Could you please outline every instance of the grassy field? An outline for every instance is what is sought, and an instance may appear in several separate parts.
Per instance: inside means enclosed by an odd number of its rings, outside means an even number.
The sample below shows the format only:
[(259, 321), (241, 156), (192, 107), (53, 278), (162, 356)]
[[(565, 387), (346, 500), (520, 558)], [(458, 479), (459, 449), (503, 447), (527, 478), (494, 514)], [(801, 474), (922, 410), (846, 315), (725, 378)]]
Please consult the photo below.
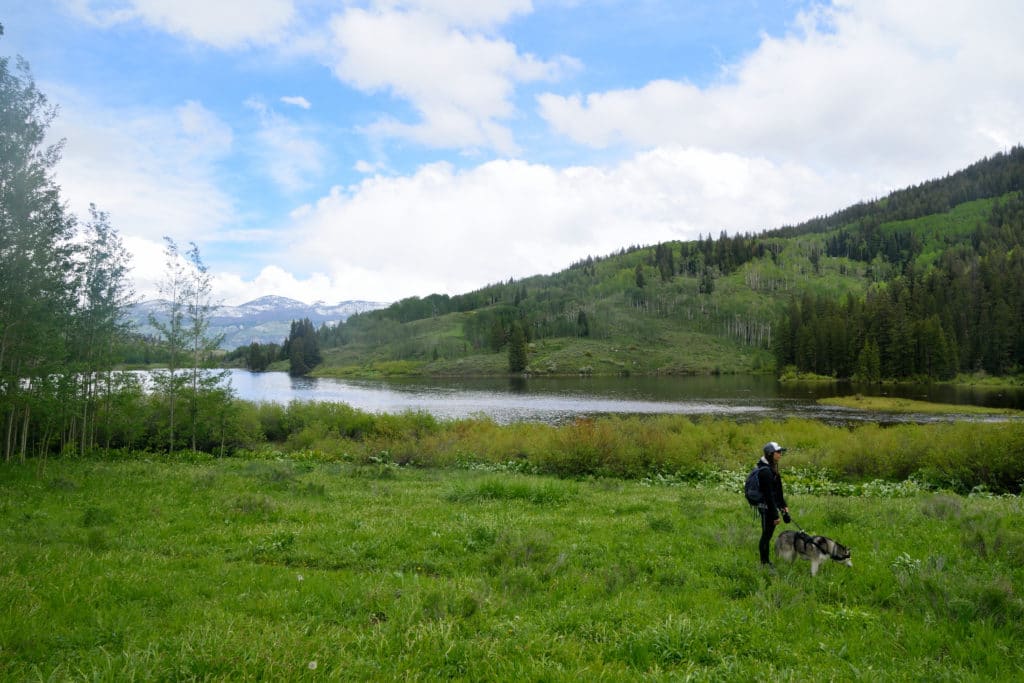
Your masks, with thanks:
[(409, 680), (1019, 680), (1024, 673), (1024, 538), (1020, 497), (958, 496), (894, 484), (865, 487), (857, 498), (801, 494), (794, 476), (790, 502), (795, 520), (806, 530), (835, 537), (853, 548), (854, 568), (829, 563), (812, 579), (805, 561), (763, 573), (756, 555), (757, 524), (739, 494), (742, 471), (696, 486), (597, 478), (567, 480), (486, 469), (417, 469), (392, 465), (227, 459), (194, 463), (66, 461), (0, 466), (0, 680), (136, 679)]
[[(561, 338), (541, 340), (530, 344), (528, 373), (534, 376), (621, 375), (676, 375), (762, 372), (775, 366), (769, 351), (745, 346), (723, 337), (675, 329), (664, 321), (650, 323), (657, 334), (657, 343), (638, 343), (633, 339), (623, 338), (608, 340)], [(504, 376), (509, 374), (507, 349), (497, 353), (487, 350), (470, 352), (451, 358), (429, 359), (429, 343), (421, 342), (420, 358), (395, 359), (402, 354), (386, 346), (360, 347), (355, 345), (324, 350), (324, 363), (314, 370), (312, 376), (374, 378), (404, 376), (455, 377)]]

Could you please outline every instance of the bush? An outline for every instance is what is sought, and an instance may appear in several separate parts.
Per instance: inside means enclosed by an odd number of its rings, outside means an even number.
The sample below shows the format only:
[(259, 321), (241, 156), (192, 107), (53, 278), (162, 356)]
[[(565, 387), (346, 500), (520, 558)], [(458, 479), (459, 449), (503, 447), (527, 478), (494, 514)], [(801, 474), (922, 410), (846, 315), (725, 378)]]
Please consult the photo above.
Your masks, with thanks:
[[(256, 452), (269, 445), (303, 459), (356, 461), (386, 453), (389, 462), (422, 466), (483, 465), (554, 474), (563, 477), (597, 476), (680, 481), (704, 478), (708, 472), (749, 470), (767, 440), (776, 440), (790, 448), (783, 462), (789, 485), (844, 494), (855, 489), (869, 495), (897, 482), (907, 483), (906, 492), (932, 489), (981, 494), (1019, 493), (1024, 482), (1024, 422), (987, 423), (977, 422), (885, 426), (869, 423), (850, 428), (833, 427), (816, 421), (792, 419), (781, 422), (740, 423), (733, 420), (675, 415), (585, 418), (559, 426), (537, 423), (498, 424), (486, 417), (442, 421), (423, 411), (376, 415), (339, 403), (294, 402), (286, 406), (235, 401), (211, 394), (198, 417), (196, 450), (203, 454), (228, 455)], [(129, 412), (139, 415), (138, 424), (104, 446), (98, 458), (137, 457), (139, 452), (158, 454), (169, 450), (169, 408), (160, 396), (137, 397)], [(181, 410), (177, 411), (174, 448), (178, 459), (199, 458), (184, 451), (191, 448), (191, 436)], [(804, 469), (813, 474), (796, 476)]]

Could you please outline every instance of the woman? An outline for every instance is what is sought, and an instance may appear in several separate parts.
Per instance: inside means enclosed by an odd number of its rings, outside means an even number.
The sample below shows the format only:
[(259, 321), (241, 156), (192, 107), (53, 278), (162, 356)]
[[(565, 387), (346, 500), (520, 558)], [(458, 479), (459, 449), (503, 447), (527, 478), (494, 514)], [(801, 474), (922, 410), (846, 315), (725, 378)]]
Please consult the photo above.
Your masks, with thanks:
[(778, 465), (780, 459), (786, 449), (773, 441), (763, 446), (763, 455), (757, 463), (758, 483), (762, 502), (757, 506), (760, 514), (762, 531), (759, 543), (760, 563), (767, 568), (773, 568), (769, 556), (770, 543), (776, 527), (783, 519), (787, 524), (791, 520), (783, 492), (783, 487)]

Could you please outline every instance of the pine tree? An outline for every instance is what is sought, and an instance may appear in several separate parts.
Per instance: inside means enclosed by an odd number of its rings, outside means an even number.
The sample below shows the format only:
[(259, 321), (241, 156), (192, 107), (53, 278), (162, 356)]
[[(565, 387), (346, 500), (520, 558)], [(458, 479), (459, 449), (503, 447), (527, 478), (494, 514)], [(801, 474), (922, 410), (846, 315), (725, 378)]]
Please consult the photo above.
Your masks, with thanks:
[(858, 356), (856, 376), (859, 381), (867, 383), (878, 383), (881, 378), (881, 360), (878, 346), (873, 339), (868, 338), (865, 342)]
[(289, 335), (282, 347), (282, 358), (289, 360), (289, 374), (293, 376), (302, 376), (307, 374), (322, 362), (317, 331), (309, 319), (305, 318), (299, 321), (292, 321)]
[(516, 373), (523, 372), (527, 366), (527, 344), (526, 335), (520, 323), (517, 320), (512, 327), (509, 343), (508, 359), (510, 372)]
[(635, 273), (634, 277), (637, 288), (643, 289), (646, 284), (646, 279), (644, 274), (643, 265), (638, 263), (635, 269)]
[(496, 353), (500, 351), (504, 346), (506, 342), (506, 333), (500, 319), (495, 319), (492, 324), (489, 336), (489, 340), (490, 348)]
[(589, 321), (586, 312), (581, 309), (578, 314), (576, 323), (577, 331), (577, 336), (582, 337), (589, 337), (590, 333)]

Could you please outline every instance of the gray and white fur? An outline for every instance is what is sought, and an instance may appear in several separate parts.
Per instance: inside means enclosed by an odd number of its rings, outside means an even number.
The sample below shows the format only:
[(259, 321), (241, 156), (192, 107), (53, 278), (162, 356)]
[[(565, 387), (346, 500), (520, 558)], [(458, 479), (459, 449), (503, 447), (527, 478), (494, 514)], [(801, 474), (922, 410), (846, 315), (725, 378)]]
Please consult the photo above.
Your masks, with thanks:
[(784, 531), (777, 538), (775, 542), (775, 552), (781, 559), (791, 562), (798, 556), (811, 561), (811, 575), (815, 576), (820, 565), (829, 559), (852, 567), (851, 553), (850, 549), (827, 537), (821, 536), (813, 536), (801, 531)]

